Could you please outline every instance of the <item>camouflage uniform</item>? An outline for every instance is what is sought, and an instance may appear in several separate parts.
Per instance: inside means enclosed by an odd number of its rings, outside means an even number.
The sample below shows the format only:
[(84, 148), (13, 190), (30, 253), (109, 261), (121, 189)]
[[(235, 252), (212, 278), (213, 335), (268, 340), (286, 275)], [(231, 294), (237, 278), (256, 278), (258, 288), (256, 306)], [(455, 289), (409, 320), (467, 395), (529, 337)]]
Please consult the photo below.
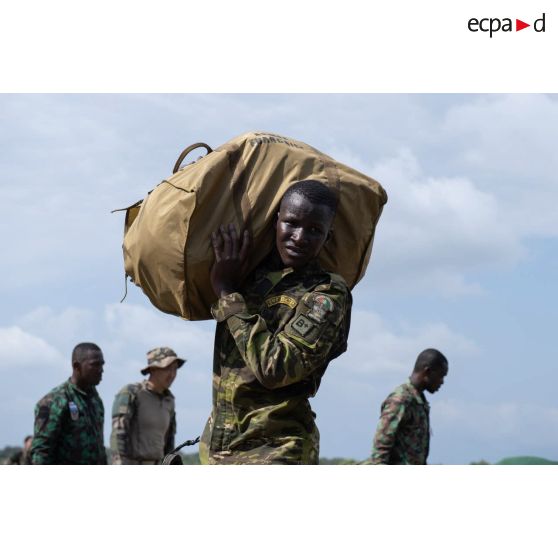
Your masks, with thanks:
[(316, 394), (328, 363), (346, 350), (352, 299), (344, 280), (339, 276), (325, 272), (315, 261), (299, 271), (289, 268), (276, 270), (278, 262), (275, 258), (258, 268), (247, 282), (242, 293), (233, 293), (218, 300), (211, 310), (217, 322), (213, 374), (213, 408), (200, 442), (200, 459), (202, 463), (219, 464), (318, 464), (319, 435), (308, 399)]
[(416, 389), (409, 380), (394, 390), (382, 404), (381, 416), (374, 439), (371, 461), (372, 464), (426, 464), (429, 450), (430, 429), (429, 418), (429, 405), (423, 393)]
[(31, 451), (26, 451), (22, 449), (18, 451), (9, 457), (6, 461), (6, 465), (31, 465)]
[[(116, 396), (114, 402), (112, 410), (112, 430), (110, 442), (113, 464), (154, 464), (160, 461), (165, 455), (173, 450), (175, 446), (176, 418), (174, 396), (169, 390), (159, 394), (149, 389), (147, 381), (131, 384), (123, 387)], [(138, 399), (142, 397), (142, 392), (148, 392), (150, 397), (157, 399), (161, 403), (156, 406), (159, 417), (151, 417), (153, 422), (168, 423), (166, 430), (155, 433), (158, 439), (155, 445), (160, 447), (164, 450), (155, 456), (156, 448), (151, 448), (150, 455), (139, 455), (138, 441), (142, 441), (146, 433), (141, 432), (138, 426), (138, 413), (141, 409)], [(152, 428), (148, 434), (152, 437), (154, 433)], [(147, 445), (144, 440), (143, 446)]]
[(68, 380), (51, 391), (37, 403), (35, 410), (35, 418), (34, 435), (31, 450), (33, 464), (107, 464), (103, 434), (104, 406), (94, 386), (89, 392), (82, 391)]

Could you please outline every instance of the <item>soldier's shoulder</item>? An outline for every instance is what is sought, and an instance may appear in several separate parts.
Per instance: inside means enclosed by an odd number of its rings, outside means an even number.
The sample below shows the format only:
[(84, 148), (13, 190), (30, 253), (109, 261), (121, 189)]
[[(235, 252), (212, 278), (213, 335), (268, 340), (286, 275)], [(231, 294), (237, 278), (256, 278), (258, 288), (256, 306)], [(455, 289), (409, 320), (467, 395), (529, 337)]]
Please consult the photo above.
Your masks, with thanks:
[(349, 289), (348, 285), (343, 276), (340, 275), (335, 273), (329, 272), (328, 273), (330, 280), (331, 284), (336, 286), (336, 287), (345, 289), (345, 290), (349, 291)]
[(41, 398), (37, 403), (37, 407), (46, 406), (50, 406), (53, 402), (66, 401), (68, 400), (67, 391), (67, 386), (68, 382), (67, 381), (54, 388)]
[(386, 400), (396, 401), (402, 403), (413, 400), (414, 396), (413, 392), (408, 383), (404, 383), (396, 387), (388, 396)]
[(142, 382), (138, 382), (134, 383), (131, 383), (127, 384), (121, 388), (117, 394), (117, 396), (122, 395), (130, 395), (130, 394), (134, 395), (144, 387)]
[(115, 395), (113, 409), (116, 409), (117, 407), (126, 406), (132, 404), (135, 399), (140, 391), (144, 388), (143, 382), (138, 382), (131, 384), (127, 384), (121, 388), (119, 392)]
[(133, 383), (127, 384), (120, 389), (115, 396), (113, 407), (113, 414), (125, 413), (129, 411), (129, 407), (134, 405), (134, 403), (138, 394), (144, 387), (142, 382)]
[(333, 290), (351, 292), (345, 280), (341, 275), (321, 269), (319, 275), (319, 279), (321, 283), (319, 287), (321, 289), (327, 288)]
[(344, 300), (350, 303), (352, 300), (352, 296), (349, 288), (346, 282), (342, 276), (334, 273), (324, 272), (323, 282), (314, 288), (314, 292), (321, 292), (333, 296), (339, 300)]

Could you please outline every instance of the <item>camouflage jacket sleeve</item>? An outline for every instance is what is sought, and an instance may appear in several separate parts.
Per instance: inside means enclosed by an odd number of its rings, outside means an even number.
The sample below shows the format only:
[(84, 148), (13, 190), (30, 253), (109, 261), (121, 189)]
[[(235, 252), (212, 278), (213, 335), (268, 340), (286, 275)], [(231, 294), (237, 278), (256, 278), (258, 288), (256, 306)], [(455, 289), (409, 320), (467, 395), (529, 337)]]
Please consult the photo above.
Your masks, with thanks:
[(132, 384), (121, 389), (116, 396), (112, 408), (112, 429), (110, 443), (113, 464), (125, 464), (130, 460), (129, 451), (129, 445), (130, 427), (135, 409), (135, 398), (136, 394)]
[(171, 452), (175, 448), (176, 420), (176, 415), (174, 411), (173, 411), (170, 422), (169, 427), (165, 439), (165, 444), (164, 451), (165, 455)]
[(405, 415), (406, 407), (404, 400), (397, 396), (390, 396), (383, 402), (380, 420), (378, 424), (373, 444), (371, 460), (371, 464), (389, 464), (391, 453), (395, 443), (398, 429)]
[(61, 433), (63, 419), (66, 412), (68, 403), (67, 399), (60, 394), (52, 396), (47, 395), (37, 403), (35, 410), (34, 432), (31, 452), (32, 456), (31, 460), (33, 465), (46, 465), (55, 463), (55, 453)]
[[(336, 282), (332, 282), (310, 292), (305, 293), (296, 306), (293, 318), (275, 332), (270, 331), (264, 319), (259, 314), (250, 314), (242, 295), (236, 292), (221, 298), (211, 311), (218, 322), (226, 321), (240, 353), (243, 359), (261, 384), (268, 389), (280, 388), (300, 381), (317, 370), (325, 368), (330, 360), (345, 351), (351, 302), (351, 296), (346, 286)], [(320, 312), (314, 311), (318, 303)]]

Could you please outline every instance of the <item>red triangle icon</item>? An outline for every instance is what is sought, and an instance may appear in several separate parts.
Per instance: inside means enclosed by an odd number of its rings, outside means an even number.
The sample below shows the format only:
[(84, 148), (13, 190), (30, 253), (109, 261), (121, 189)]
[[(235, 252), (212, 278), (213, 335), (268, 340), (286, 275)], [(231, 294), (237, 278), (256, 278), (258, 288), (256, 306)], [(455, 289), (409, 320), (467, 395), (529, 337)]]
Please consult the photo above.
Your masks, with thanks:
[(526, 28), (530, 26), (530, 24), (528, 24), (518, 19), (516, 19), (516, 31), (519, 31)]

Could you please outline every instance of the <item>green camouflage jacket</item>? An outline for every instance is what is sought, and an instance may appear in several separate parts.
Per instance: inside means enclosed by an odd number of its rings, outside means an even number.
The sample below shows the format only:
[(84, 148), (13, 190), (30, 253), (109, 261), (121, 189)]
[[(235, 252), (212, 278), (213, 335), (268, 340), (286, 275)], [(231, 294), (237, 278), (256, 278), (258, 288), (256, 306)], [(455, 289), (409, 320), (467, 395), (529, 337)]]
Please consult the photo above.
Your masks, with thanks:
[(95, 388), (88, 392), (82, 391), (68, 380), (51, 391), (37, 403), (35, 410), (34, 436), (31, 449), (32, 464), (107, 464), (103, 434), (104, 412), (103, 404)]
[(424, 395), (413, 386), (409, 380), (392, 392), (382, 404), (381, 415), (374, 440), (371, 460), (371, 464), (425, 464), (428, 456), (430, 435), (429, 412), (430, 407)]
[(275, 264), (271, 260), (259, 267), (246, 283), (242, 293), (233, 293), (220, 299), (211, 310), (217, 322), (213, 372), (213, 408), (200, 443), (201, 463), (314, 464), (318, 463), (319, 435), (308, 399), (316, 394), (328, 363), (346, 350), (352, 300), (350, 292), (342, 278), (322, 270), (316, 262), (301, 270), (285, 269), (273, 270)]
[[(159, 411), (164, 414), (164, 419), (168, 420), (169, 425), (167, 430), (154, 432), (152, 427), (148, 433), (141, 432), (138, 426), (138, 396), (141, 391), (149, 390), (147, 381), (125, 385), (115, 397), (112, 409), (112, 429), (110, 443), (113, 464), (136, 464), (148, 458), (153, 461), (158, 461), (173, 450), (175, 446), (176, 420), (174, 397), (170, 390), (166, 390), (164, 394), (156, 394), (152, 392), (160, 401)], [(160, 455), (141, 456), (137, 453), (148, 444), (149, 439), (153, 439), (153, 435), (157, 436), (157, 446), (162, 447), (163, 451)]]

